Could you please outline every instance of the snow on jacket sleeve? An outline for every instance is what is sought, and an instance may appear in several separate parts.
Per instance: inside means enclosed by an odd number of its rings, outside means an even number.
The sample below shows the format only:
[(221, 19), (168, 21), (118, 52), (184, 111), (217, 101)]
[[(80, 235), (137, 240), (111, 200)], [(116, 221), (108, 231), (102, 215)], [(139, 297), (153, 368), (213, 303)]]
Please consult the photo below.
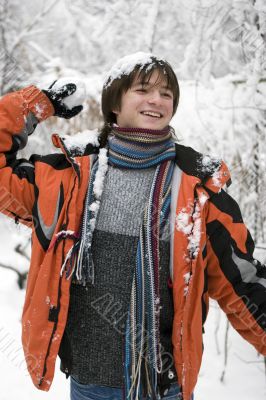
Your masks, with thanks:
[(54, 114), (54, 110), (52, 105), (46, 96), (39, 89), (34, 86), (30, 86), (17, 92), (9, 93), (0, 99), (0, 211), (18, 221), (30, 226), (32, 222), (32, 209), (34, 201), (34, 182), (35, 178), (34, 171), (34, 164), (29, 160), (16, 158), (17, 151), (23, 148), (27, 143), (28, 137), (34, 130), (38, 122), (39, 122)]
[(253, 258), (254, 244), (253, 240), (248, 230), (243, 221), (239, 207), (235, 200), (223, 190), (222, 190), (218, 193), (210, 197), (207, 224), (208, 245), (207, 243), (208, 263), (208, 277), (209, 293), (212, 298), (216, 299), (230, 321), (234, 328), (262, 354), (266, 356), (266, 266)]

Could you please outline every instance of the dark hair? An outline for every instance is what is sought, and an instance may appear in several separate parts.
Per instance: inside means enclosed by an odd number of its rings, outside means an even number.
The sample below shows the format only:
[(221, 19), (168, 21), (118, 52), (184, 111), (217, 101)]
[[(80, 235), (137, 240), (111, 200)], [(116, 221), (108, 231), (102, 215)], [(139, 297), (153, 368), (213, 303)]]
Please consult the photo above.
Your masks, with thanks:
[(180, 92), (179, 91), (179, 86), (177, 78), (172, 68), (169, 63), (154, 56), (151, 56), (149, 61), (143, 65), (138, 63), (131, 72), (114, 79), (110, 75), (107, 79), (103, 87), (102, 93), (101, 104), (104, 121), (104, 125), (101, 131), (100, 138), (99, 138), (101, 147), (105, 146), (108, 134), (111, 130), (111, 125), (116, 122), (116, 116), (113, 112), (114, 109), (120, 110), (121, 106), (121, 101), (123, 93), (130, 89), (136, 76), (139, 78), (142, 84), (149, 82), (150, 79), (154, 71), (158, 71), (158, 77), (156, 83), (162, 79), (166, 78), (167, 86), (173, 93), (173, 115), (175, 114), (178, 105)]

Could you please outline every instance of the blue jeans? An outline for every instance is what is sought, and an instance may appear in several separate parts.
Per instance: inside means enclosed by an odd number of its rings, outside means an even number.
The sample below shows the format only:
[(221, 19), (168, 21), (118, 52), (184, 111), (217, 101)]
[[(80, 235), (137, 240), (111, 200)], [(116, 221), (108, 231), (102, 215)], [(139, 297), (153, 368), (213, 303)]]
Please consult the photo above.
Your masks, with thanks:
[[(70, 384), (70, 399), (73, 400), (123, 400), (123, 390), (120, 388), (104, 386), (100, 386), (92, 384), (87, 385), (81, 384), (71, 377)], [(182, 398), (178, 384), (171, 384), (170, 388), (166, 396), (163, 397), (163, 400), (181, 400)]]

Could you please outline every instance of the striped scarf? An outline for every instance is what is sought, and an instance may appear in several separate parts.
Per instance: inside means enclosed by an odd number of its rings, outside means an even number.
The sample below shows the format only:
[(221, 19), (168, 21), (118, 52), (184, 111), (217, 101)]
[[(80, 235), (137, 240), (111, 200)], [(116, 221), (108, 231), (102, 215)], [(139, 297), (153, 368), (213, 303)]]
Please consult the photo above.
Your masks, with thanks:
[(151, 167), (159, 164), (167, 160), (173, 159), (175, 155), (175, 150), (172, 135), (174, 133), (173, 128), (168, 127), (163, 130), (148, 130), (137, 128), (124, 128), (114, 127), (108, 138), (109, 150), (109, 161), (112, 165), (123, 168), (134, 168), (138, 169)]
[[(171, 190), (171, 181), (174, 168), (175, 146), (173, 139), (173, 130), (170, 126), (163, 130), (149, 130), (137, 128), (126, 128), (114, 127), (108, 138), (108, 163), (115, 167), (138, 169), (156, 166), (155, 172), (148, 200), (145, 206), (143, 219), (140, 229), (136, 258), (136, 264), (133, 279), (130, 302), (125, 334), (124, 368), (125, 382), (125, 399), (130, 400), (140, 400), (145, 393), (152, 399), (158, 399), (157, 375), (162, 372), (162, 363), (160, 351), (159, 321), (160, 317), (159, 268), (159, 245), (160, 235), (170, 212)], [(94, 267), (91, 250), (92, 236), (98, 211), (102, 190), (95, 190), (98, 174), (102, 175), (102, 182), (107, 170), (107, 165), (103, 161), (105, 149), (100, 149), (100, 154), (93, 164), (85, 203), (80, 240), (70, 250), (62, 269), (66, 269), (68, 278), (76, 271), (76, 281), (84, 285), (88, 282), (94, 283)]]
[(157, 384), (157, 374), (162, 373), (162, 363), (160, 351), (159, 323), (160, 315), (159, 270), (159, 244), (160, 234), (170, 212), (171, 188), (171, 180), (174, 167), (175, 147), (172, 137), (172, 127), (159, 131), (139, 129), (133, 129), (115, 128), (109, 138), (109, 163), (119, 168), (145, 168), (156, 166), (155, 172), (148, 200), (144, 210), (143, 221), (141, 225), (136, 257), (136, 263), (131, 294), (130, 304), (125, 335), (125, 350), (124, 363), (125, 385), (125, 399), (132, 400), (142, 399), (144, 394), (148, 394), (151, 399), (158, 399)]

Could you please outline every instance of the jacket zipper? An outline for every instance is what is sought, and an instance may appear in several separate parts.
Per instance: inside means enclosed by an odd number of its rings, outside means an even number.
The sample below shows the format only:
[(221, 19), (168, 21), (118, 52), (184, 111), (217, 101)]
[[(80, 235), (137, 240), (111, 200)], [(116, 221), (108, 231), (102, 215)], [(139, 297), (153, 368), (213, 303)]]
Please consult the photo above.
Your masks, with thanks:
[[(184, 311), (183, 315), (184, 317), (182, 321), (182, 325), (181, 344), (181, 348), (183, 363), (182, 381), (182, 385), (181, 386), (183, 390), (183, 380), (185, 384), (185, 362), (183, 356), (183, 346), (182, 342), (184, 334), (184, 330), (183, 327), (186, 326), (187, 322), (187, 316), (185, 319), (189, 305), (190, 300), (191, 290), (188, 290), (184, 306)], [(191, 275), (192, 277), (193, 263), (195, 264), (198, 257), (198, 253), (195, 258), (193, 255), (190, 255), (190, 265)], [(195, 211), (196, 205), (196, 201), (199, 201), (196, 191), (196, 187), (201, 185), (197, 184), (194, 189), (194, 196), (195, 200), (193, 208), (193, 215)], [(193, 228), (194, 226), (195, 220), (194, 222), (193, 220)]]

